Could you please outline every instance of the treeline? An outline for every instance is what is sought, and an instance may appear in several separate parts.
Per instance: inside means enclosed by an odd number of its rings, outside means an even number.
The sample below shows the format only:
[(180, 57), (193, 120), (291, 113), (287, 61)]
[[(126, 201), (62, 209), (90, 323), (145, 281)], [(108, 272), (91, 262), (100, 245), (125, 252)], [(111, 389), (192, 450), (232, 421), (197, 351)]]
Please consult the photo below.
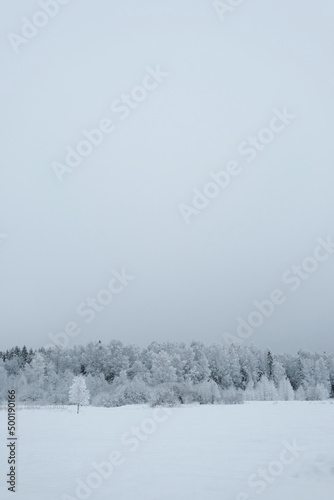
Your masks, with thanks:
[(106, 345), (98, 342), (66, 349), (58, 347), (37, 350), (15, 347), (0, 354), (0, 398), (5, 401), (7, 389), (16, 388), (20, 402), (45, 404), (68, 404), (68, 391), (75, 375), (83, 375), (91, 395), (91, 404), (99, 406), (118, 406), (126, 404), (148, 403), (155, 404), (210, 403), (223, 402), (234, 403), (246, 400), (319, 400), (334, 397), (334, 354), (322, 354), (299, 351), (297, 355), (285, 354), (272, 354), (268, 349), (262, 350), (254, 346), (242, 346), (234, 343), (229, 346), (218, 344), (207, 346), (195, 340), (189, 345), (182, 343), (153, 343), (144, 349), (134, 345), (124, 345), (119, 341), (113, 340)]

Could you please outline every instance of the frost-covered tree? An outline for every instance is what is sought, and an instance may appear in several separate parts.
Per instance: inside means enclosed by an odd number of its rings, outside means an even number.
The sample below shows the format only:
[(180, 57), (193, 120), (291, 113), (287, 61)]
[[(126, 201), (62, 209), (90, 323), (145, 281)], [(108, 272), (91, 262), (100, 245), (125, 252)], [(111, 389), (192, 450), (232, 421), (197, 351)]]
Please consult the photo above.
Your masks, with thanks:
[(29, 382), (35, 384), (38, 388), (42, 388), (44, 386), (45, 368), (45, 358), (41, 353), (37, 353), (34, 357), (30, 365), (27, 365), (26, 370), (27, 378)]
[(263, 401), (271, 401), (278, 400), (278, 394), (277, 390), (273, 381), (268, 379), (267, 375), (263, 375), (257, 385), (255, 389), (256, 399)]
[(292, 386), (294, 390), (298, 389), (301, 385), (302, 381), (301, 364), (301, 360), (298, 356), (294, 356), (290, 354), (281, 354), (276, 356), (276, 359), (281, 363), (284, 368), (286, 372), (287, 378), (289, 379)]
[(133, 359), (135, 357), (135, 353), (131, 350), (125, 348), (121, 342), (116, 340), (111, 340), (108, 344), (103, 354), (103, 359), (102, 361), (105, 378), (108, 382), (112, 382), (115, 377), (119, 376), (120, 372), (128, 369), (130, 365), (129, 356)]
[(17, 393), (17, 399), (20, 401), (25, 401), (28, 399), (27, 396), (29, 393), (29, 387), (25, 376), (23, 372), (18, 378), (16, 387)]
[(331, 397), (334, 397), (334, 354), (327, 356), (326, 363), (326, 364), (328, 368), (330, 380), (331, 390)]
[(245, 401), (244, 395), (244, 391), (237, 389), (234, 387), (230, 387), (230, 388), (223, 390), (221, 395), (223, 403), (226, 404), (241, 404)]
[(310, 401), (319, 400), (327, 400), (329, 397), (329, 390), (322, 384), (319, 384), (307, 387), (306, 392), (306, 399)]
[(258, 399), (257, 396), (255, 389), (255, 383), (252, 381), (250, 381), (244, 391), (244, 400), (247, 401), (253, 401)]
[(9, 375), (17, 376), (19, 374), (20, 370), (20, 361), (18, 356), (17, 355), (13, 355), (12, 357), (6, 359), (5, 362), (5, 367), (8, 374)]
[(321, 384), (321, 385), (325, 386), (328, 391), (330, 391), (331, 387), (330, 378), (330, 374), (329, 370), (324, 361), (321, 357), (319, 359), (315, 361), (314, 368), (314, 381), (315, 385)]
[(279, 387), (280, 382), (286, 378), (286, 371), (283, 366), (281, 362), (275, 359), (273, 362), (272, 369), (272, 377), (274, 381), (276, 387)]
[(86, 386), (86, 382), (84, 376), (81, 375), (74, 377), (73, 382), (69, 390), (69, 402), (77, 405), (77, 413), (79, 413), (80, 406), (85, 406), (89, 404), (89, 395), (90, 397), (89, 391)]
[(135, 377), (141, 378), (143, 380), (147, 380), (147, 375), (148, 377), (149, 373), (145, 366), (140, 360), (136, 360), (130, 367), (127, 371), (127, 373), (130, 379), (132, 379)]
[(300, 372), (301, 382), (305, 389), (310, 386), (314, 385), (314, 361), (311, 359), (305, 357), (300, 360)]
[[(113, 386), (115, 386), (114, 391), (108, 396), (109, 406), (120, 406), (130, 404), (140, 404), (150, 402), (151, 388), (141, 379), (135, 376), (132, 380), (128, 378), (124, 378), (123, 374), (126, 372), (122, 371), (119, 377), (118, 383), (116, 383), (116, 378)], [(120, 382), (122, 379), (122, 383)]]
[(257, 380), (258, 366), (258, 362), (256, 357), (250, 350), (245, 348), (241, 349), (239, 345), (239, 347), (237, 347), (239, 359), (241, 373), (242, 377), (242, 381), (241, 388), (244, 389), (247, 387), (250, 382), (256, 382)]
[(1, 358), (0, 363), (0, 403), (3, 399), (4, 401), (7, 397), (7, 372), (4, 366), (4, 363)]
[(306, 399), (306, 395), (304, 387), (301, 384), (300, 387), (296, 390), (295, 395), (295, 399), (298, 401), (305, 401)]
[(190, 346), (194, 356), (192, 366), (190, 372), (190, 377), (192, 381), (196, 384), (197, 383), (208, 381), (210, 377), (210, 370), (208, 360), (206, 354), (206, 349), (203, 343), (197, 341), (193, 341)]
[(233, 383), (236, 388), (241, 388), (242, 386), (243, 380), (243, 376), (242, 376), (240, 363), (238, 346), (237, 346), (233, 344), (229, 347), (228, 352), (228, 356), (229, 370), (231, 378)]
[(267, 375), (269, 380), (272, 380), (273, 378), (273, 361), (274, 363), (273, 357), (269, 349), (267, 352)]
[(278, 388), (278, 394), (279, 400), (286, 401), (293, 401), (295, 398), (295, 394), (290, 382), (287, 378), (284, 378), (280, 380)]
[(162, 351), (157, 354), (155, 353), (152, 354), (152, 366), (151, 373), (153, 386), (161, 383), (172, 382), (177, 382), (176, 369), (172, 366), (172, 361), (168, 353), (164, 351)]
[(103, 373), (100, 374), (95, 376), (94, 376), (90, 374), (86, 376), (85, 381), (90, 394), (95, 395), (101, 392), (108, 391), (110, 384), (108, 384), (104, 377)]
[(44, 403), (48, 402), (47, 401), (47, 396), (50, 395), (50, 389), (47, 384), (47, 381), (45, 377), (45, 359), (43, 355), (38, 352), (34, 356), (30, 364), (26, 364), (24, 369), (21, 373), (25, 376), (26, 382), (24, 392), (22, 388), (22, 395), (25, 401)]
[(220, 401), (221, 399), (221, 394), (218, 386), (216, 382), (212, 379), (208, 381), (200, 384), (199, 383), (201, 402), (204, 404), (213, 404)]
[(214, 344), (207, 349), (207, 355), (209, 363), (209, 367), (211, 374), (211, 378), (222, 388), (229, 388), (232, 384), (232, 379), (229, 370), (228, 356), (227, 349), (225, 346)]

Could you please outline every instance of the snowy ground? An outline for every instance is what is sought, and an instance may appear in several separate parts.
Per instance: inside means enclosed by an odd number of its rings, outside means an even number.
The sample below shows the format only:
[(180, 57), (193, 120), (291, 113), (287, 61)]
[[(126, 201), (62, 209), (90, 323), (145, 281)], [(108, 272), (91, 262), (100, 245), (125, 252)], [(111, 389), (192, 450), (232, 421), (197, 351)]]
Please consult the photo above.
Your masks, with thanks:
[[(194, 406), (171, 409), (168, 415), (164, 409), (154, 410), (147, 407), (133, 406), (117, 408), (84, 408), (78, 416), (73, 407), (66, 407), (63, 412), (44, 409), (20, 410), (18, 417), (18, 485), (15, 500), (81, 499), (116, 500), (330, 500), (334, 494), (334, 404), (330, 402), (253, 402), (235, 406)], [(7, 491), (5, 476), (8, 468), (5, 432), (1, 431), (0, 468), (0, 499), (13, 498), (13, 493)], [(0, 411), (0, 429), (6, 430), (6, 411)], [(102, 478), (93, 466), (108, 461), (100, 472), (109, 477)], [(77, 490), (78, 480), (90, 485)], [(264, 469), (265, 478), (259, 478), (258, 469)], [(249, 478), (254, 486), (248, 484)], [(110, 461), (114, 462), (113, 471)]]

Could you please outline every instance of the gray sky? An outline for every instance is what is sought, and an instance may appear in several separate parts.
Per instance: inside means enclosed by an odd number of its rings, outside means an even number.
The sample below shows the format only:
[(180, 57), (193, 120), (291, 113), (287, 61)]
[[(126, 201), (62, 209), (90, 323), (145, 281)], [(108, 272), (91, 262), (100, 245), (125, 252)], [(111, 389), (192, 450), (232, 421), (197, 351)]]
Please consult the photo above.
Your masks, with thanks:
[[(306, 261), (307, 272), (294, 292), (291, 269), (315, 253), (318, 238), (334, 237), (333, 157), (334, 9), (333, 1), (290, 0), (248, 1), (219, 16), (211, 0), (121, 0), (70, 0), (49, 18), (36, 1), (18, 0), (1, 5), (1, 125), (2, 153), (0, 194), (1, 350), (17, 344), (38, 347), (51, 343), (48, 334), (62, 332), (68, 322), (76, 322), (81, 332), (67, 344), (114, 338), (143, 345), (154, 340), (224, 342), (224, 333), (236, 334), (238, 316), (245, 319), (256, 309), (253, 302), (268, 299), (273, 290), (280, 289), (284, 300), (245, 341), (278, 351), (304, 349), (333, 351), (334, 254), (321, 249), (321, 262)], [(111, 120), (115, 129), (71, 172), (65, 172), (60, 183), (53, 168), (55, 162), (65, 163), (66, 147), (74, 148), (85, 138), (81, 131), (96, 129), (105, 117)], [(202, 191), (211, 180), (210, 173), (225, 170), (231, 160), (238, 162), (238, 175), (186, 223), (179, 208), (182, 203), (191, 207), (195, 189)], [(124, 270), (135, 278), (93, 317), (82, 303), (108, 286), (112, 270)], [(273, 123), (274, 115), (285, 110), (295, 117), (271, 138), (262, 150), (245, 153), (248, 140)], [(134, 92), (138, 99), (125, 119), (119, 108), (121, 96)], [(159, 67), (164, 76), (157, 82), (147, 74)], [(30, 29), (22, 17), (46, 26)], [(156, 89), (142, 91), (143, 80)], [(23, 28), (30, 39), (17, 37)], [(85, 316), (76, 312), (80, 303)], [(268, 140), (268, 130), (260, 136)]]

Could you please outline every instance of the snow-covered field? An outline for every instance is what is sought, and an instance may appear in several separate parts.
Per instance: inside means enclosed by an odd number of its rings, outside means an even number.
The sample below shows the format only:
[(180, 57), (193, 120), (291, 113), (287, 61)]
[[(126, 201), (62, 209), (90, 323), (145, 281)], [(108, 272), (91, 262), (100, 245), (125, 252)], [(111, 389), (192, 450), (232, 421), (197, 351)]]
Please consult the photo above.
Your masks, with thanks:
[[(117, 500), (312, 500), (330, 500), (334, 494), (334, 404), (329, 402), (253, 402), (234, 406), (185, 406), (166, 410), (137, 406), (114, 408), (85, 408), (77, 415), (74, 407), (65, 407), (63, 411), (46, 409), (21, 409), (18, 414), (18, 488), (14, 498), (18, 500), (78, 499)], [(5, 476), (8, 468), (5, 437), (6, 411), (0, 411), (1, 441), (0, 457), (1, 463), (1, 499), (13, 498), (13, 493), (7, 491)]]

